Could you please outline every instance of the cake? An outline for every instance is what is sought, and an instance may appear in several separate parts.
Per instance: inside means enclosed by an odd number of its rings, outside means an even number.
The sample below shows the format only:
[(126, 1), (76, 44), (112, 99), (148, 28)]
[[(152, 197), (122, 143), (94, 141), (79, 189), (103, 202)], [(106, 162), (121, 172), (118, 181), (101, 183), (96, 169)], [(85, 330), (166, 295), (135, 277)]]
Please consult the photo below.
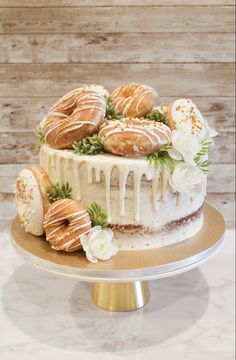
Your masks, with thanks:
[(134, 83), (119, 86), (110, 96), (103, 87), (95, 85), (85, 85), (66, 95), (52, 107), (40, 125), (41, 144), (39, 154), (40, 166), (55, 186), (69, 186), (71, 199), (83, 205), (83, 209), (88, 209), (88, 213), (92, 216), (91, 205), (96, 206), (106, 219), (106, 227), (95, 221), (94, 226), (106, 228), (114, 234), (114, 246), (120, 250), (138, 250), (155, 248), (170, 245), (185, 240), (200, 231), (204, 220), (204, 201), (206, 194), (207, 171), (209, 166), (208, 153), (212, 140), (213, 132), (195, 104), (189, 99), (178, 99), (170, 104), (160, 104), (159, 96), (155, 90), (149, 86)]

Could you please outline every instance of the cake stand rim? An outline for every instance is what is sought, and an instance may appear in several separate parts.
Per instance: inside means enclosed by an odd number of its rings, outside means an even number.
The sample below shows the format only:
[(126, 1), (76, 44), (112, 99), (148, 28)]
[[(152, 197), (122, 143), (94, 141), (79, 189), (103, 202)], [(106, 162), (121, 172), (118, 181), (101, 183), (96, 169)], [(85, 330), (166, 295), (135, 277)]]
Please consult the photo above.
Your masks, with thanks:
[[(192, 269), (200, 265), (217, 252), (223, 243), (225, 230), (225, 222), (222, 236), (210, 247), (192, 256), (177, 261), (155, 266), (141, 268), (121, 270), (104, 269), (100, 270), (87, 269), (59, 264), (53, 262), (39, 257), (26, 250), (18, 244), (14, 237), (11, 228), (11, 238), (15, 249), (18, 255), (27, 263), (39, 269), (58, 275), (74, 278), (80, 281), (91, 282), (122, 282), (145, 281), (172, 276), (179, 274)], [(213, 208), (221, 217), (224, 222), (224, 219), (220, 212), (212, 205), (207, 202), (204, 203)], [(14, 223), (14, 219), (12, 224)]]

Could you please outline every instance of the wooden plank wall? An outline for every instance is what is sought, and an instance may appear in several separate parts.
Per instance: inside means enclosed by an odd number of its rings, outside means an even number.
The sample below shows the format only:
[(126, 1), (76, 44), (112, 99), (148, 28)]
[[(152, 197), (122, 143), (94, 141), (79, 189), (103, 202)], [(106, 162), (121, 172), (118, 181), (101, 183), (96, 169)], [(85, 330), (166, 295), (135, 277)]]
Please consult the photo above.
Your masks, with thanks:
[(0, 195), (1, 205), (0, 216), (7, 221), (13, 216), (12, 194), (14, 181), (19, 170), (29, 164), (37, 162), (34, 131), (35, 126), (43, 117), (49, 108), (59, 96), (83, 83), (100, 83), (112, 90), (122, 82), (138, 81), (152, 85), (158, 90), (164, 102), (171, 101), (177, 97), (191, 97), (198, 105), (209, 122), (220, 134), (216, 141), (216, 147), (212, 157), (214, 163), (209, 174), (208, 199), (222, 210), (230, 227), (233, 223), (234, 176), (234, 0), (97, 0), (0, 0), (0, 172)]

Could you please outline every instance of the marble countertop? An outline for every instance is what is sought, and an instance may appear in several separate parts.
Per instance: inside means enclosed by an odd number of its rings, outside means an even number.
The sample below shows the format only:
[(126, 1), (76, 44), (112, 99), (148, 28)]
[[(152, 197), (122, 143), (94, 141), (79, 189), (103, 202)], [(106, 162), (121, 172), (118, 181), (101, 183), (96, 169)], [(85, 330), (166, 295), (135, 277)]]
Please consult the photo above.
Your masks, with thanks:
[(26, 264), (16, 255), (7, 232), (0, 234), (0, 288), (1, 292), (0, 317), (0, 359), (9, 360), (37, 360), (53, 358), (58, 360), (62, 359), (101, 360), (117, 360), (121, 359), (134, 360), (172, 359), (177, 360), (226, 360), (234, 359), (234, 230), (228, 230), (222, 247), (217, 254), (199, 268), (173, 277), (150, 282), (151, 300), (144, 308), (128, 313), (111, 313), (96, 307), (91, 301), (90, 295), (91, 285), (66, 278), (54, 276), (50, 274), (33, 268)]

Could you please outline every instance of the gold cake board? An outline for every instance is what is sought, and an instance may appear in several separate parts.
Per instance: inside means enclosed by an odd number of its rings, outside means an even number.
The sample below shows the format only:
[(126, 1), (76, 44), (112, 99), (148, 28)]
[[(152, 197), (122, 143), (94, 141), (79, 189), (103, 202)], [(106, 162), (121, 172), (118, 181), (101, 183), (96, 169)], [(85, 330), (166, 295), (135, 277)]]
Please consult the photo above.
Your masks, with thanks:
[(92, 294), (92, 299), (96, 305), (107, 310), (114, 311), (127, 311), (137, 309), (145, 305), (150, 298), (150, 294), (148, 286), (148, 280), (156, 279), (175, 275), (189, 270), (198, 266), (216, 252), (222, 243), (225, 230), (225, 223), (221, 214), (210, 203), (205, 203), (204, 208), (204, 224), (201, 230), (195, 235), (185, 240), (173, 245), (153, 249), (141, 250), (119, 251), (117, 255), (107, 261), (101, 261), (96, 264), (90, 263), (82, 250), (74, 253), (59, 252), (51, 249), (49, 243), (45, 241), (45, 236), (39, 237), (25, 232), (20, 223), (19, 219), (16, 217), (13, 222), (11, 231), (13, 244), (18, 254), (27, 262), (41, 269), (64, 276), (76, 278), (81, 281), (92, 282), (94, 283)]

